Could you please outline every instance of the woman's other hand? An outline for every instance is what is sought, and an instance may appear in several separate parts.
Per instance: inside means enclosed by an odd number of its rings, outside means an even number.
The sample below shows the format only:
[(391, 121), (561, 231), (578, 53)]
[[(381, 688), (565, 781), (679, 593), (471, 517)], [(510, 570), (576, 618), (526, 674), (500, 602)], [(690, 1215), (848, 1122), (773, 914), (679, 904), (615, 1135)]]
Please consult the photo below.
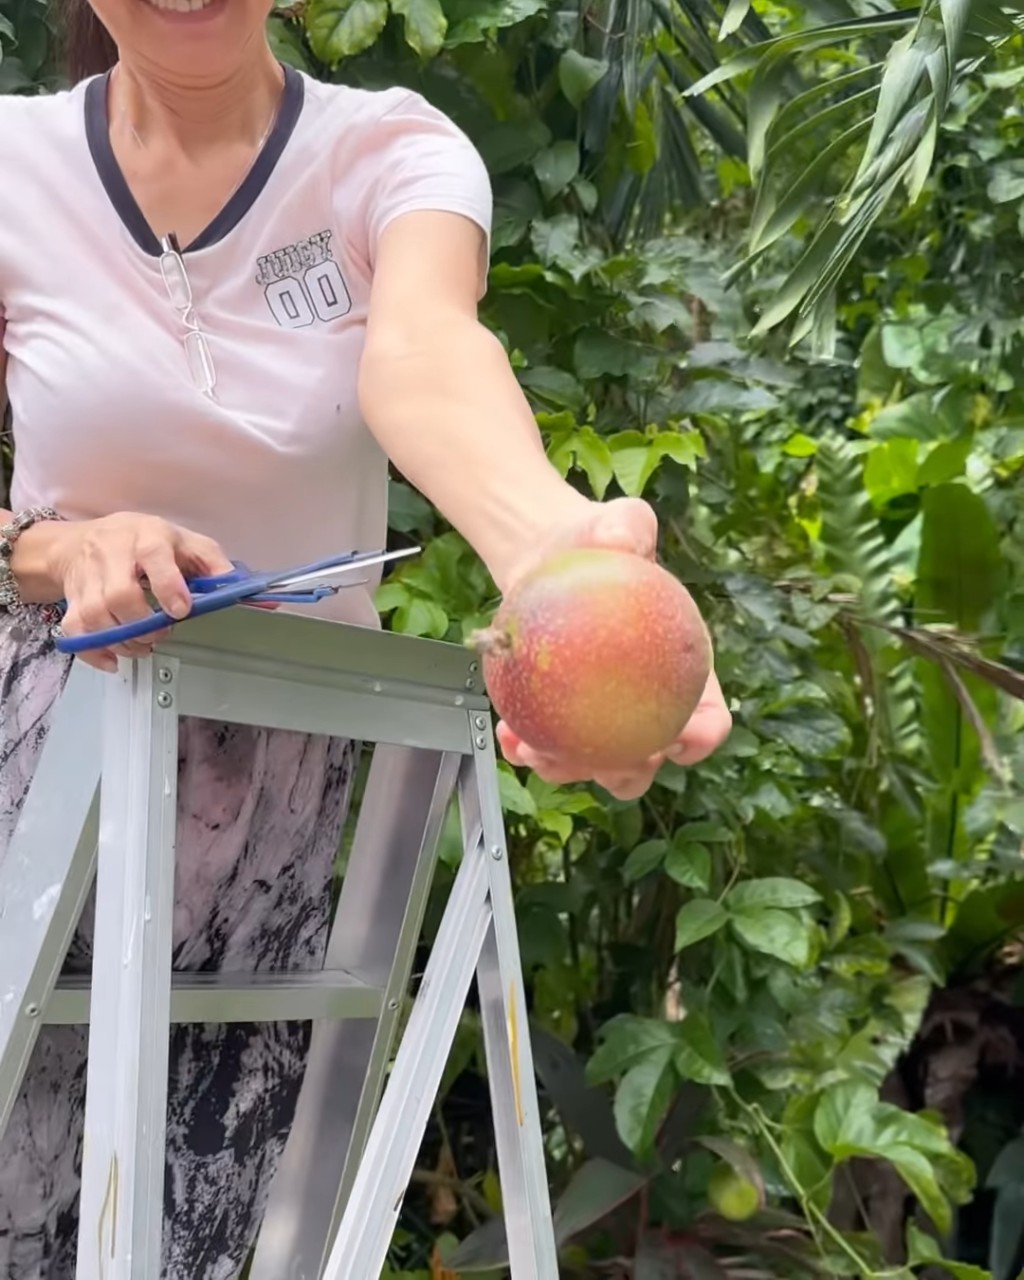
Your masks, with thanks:
[[(49, 525), (51, 573), (61, 583), (67, 610), (60, 627), (68, 637), (102, 630), (146, 617), (152, 611), (143, 586), (144, 580), (160, 608), (176, 619), (186, 617), (192, 605), (185, 577), (226, 573), (233, 567), (216, 542), (156, 517), (134, 513), (120, 513), (90, 521), (61, 523)], [(167, 631), (160, 631), (108, 648), (82, 652), (79, 660), (105, 671), (117, 671), (117, 658), (146, 656)]]
[[(619, 799), (635, 799), (646, 792), (666, 759), (690, 766), (712, 754), (728, 737), (733, 722), (717, 678), (713, 671), (698, 706), (677, 740), (664, 751), (646, 760), (638, 760), (632, 770), (597, 775), (585, 761), (557, 757), (534, 750), (501, 721), (497, 729), (498, 743), (510, 764), (532, 768), (540, 777), (554, 784), (593, 780)], [(626, 551), (653, 560), (656, 554), (657, 520), (651, 505), (639, 499), (617, 499), (603, 503), (592, 502), (586, 512), (576, 514), (555, 530), (519, 564), (504, 586), (507, 592), (530, 569), (556, 551), (571, 546), (591, 546)]]

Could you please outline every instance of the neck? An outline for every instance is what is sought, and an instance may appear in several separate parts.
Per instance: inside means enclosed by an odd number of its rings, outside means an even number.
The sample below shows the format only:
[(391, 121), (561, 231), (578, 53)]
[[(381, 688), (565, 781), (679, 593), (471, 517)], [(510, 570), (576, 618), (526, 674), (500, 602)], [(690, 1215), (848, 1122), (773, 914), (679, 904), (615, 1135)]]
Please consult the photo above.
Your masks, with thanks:
[(112, 130), (132, 133), (148, 147), (154, 141), (162, 141), (190, 153), (226, 143), (258, 144), (278, 107), (284, 82), (283, 70), (266, 46), (217, 79), (187, 81), (156, 68), (120, 61), (111, 79), (109, 113)]

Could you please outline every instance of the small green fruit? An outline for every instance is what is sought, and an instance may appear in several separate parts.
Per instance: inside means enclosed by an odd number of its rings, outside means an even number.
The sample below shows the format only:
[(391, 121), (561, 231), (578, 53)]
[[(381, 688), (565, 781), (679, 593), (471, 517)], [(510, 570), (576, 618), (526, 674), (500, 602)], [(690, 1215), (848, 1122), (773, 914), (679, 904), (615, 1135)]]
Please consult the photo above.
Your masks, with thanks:
[(711, 1176), (708, 1187), (708, 1197), (713, 1207), (722, 1217), (735, 1222), (746, 1221), (760, 1209), (761, 1197), (757, 1187), (728, 1164), (717, 1165)]

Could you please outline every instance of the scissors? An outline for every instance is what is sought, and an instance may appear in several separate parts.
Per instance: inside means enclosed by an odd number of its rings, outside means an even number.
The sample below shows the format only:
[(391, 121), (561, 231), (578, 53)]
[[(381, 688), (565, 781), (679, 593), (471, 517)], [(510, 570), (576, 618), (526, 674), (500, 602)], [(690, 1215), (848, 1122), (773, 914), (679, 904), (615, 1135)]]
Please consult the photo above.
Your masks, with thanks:
[(174, 618), (162, 609), (155, 609), (146, 617), (98, 631), (71, 637), (55, 632), (55, 644), (59, 651), (72, 654), (116, 645), (172, 626), (182, 621), (239, 604), (257, 605), (312, 604), (354, 583), (344, 580), (355, 569), (365, 568), (419, 552), (419, 546), (388, 552), (351, 553), (332, 557), (292, 569), (273, 572), (254, 572), (242, 561), (232, 561), (232, 570), (223, 574), (187, 579), (186, 584), (192, 596), (192, 606), (185, 618)]

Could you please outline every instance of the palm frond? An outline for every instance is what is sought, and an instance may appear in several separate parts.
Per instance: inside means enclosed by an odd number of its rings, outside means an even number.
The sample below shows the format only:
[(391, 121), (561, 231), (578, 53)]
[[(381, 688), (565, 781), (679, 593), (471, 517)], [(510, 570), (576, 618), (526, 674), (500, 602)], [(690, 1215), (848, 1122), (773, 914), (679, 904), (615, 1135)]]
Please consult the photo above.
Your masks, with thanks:
[[(861, 679), (865, 708), (871, 718), (874, 733), (896, 747), (905, 747), (916, 732), (917, 708), (910, 660), (899, 655), (891, 639), (903, 624), (902, 606), (894, 585), (892, 556), (863, 487), (863, 458), (846, 439), (830, 432), (820, 441), (815, 461), (822, 515), (821, 544), (830, 571), (850, 580), (855, 605), (844, 613), (851, 624), (845, 630)], [(876, 621), (874, 630), (857, 630), (856, 620), (865, 617)]]
[[(742, 79), (746, 83), (748, 162), (756, 184), (756, 204), (747, 258), (733, 272), (733, 279), (747, 272), (802, 220), (813, 228), (802, 257), (791, 268), (770, 311), (761, 316), (758, 333), (791, 323), (791, 342), (814, 333), (817, 354), (832, 355), (837, 286), (856, 252), (902, 188), (911, 204), (918, 198), (931, 170), (938, 135), (957, 89), (1007, 40), (1024, 30), (1024, 3), (1007, 4), (994, 0), (928, 0), (919, 7), (851, 17), (780, 35), (745, 48), (684, 91), (688, 97), (718, 96)], [(835, 73), (835, 60), (818, 65), (818, 82), (787, 97), (787, 76), (812, 55), (839, 50), (864, 58), (862, 67)]]

